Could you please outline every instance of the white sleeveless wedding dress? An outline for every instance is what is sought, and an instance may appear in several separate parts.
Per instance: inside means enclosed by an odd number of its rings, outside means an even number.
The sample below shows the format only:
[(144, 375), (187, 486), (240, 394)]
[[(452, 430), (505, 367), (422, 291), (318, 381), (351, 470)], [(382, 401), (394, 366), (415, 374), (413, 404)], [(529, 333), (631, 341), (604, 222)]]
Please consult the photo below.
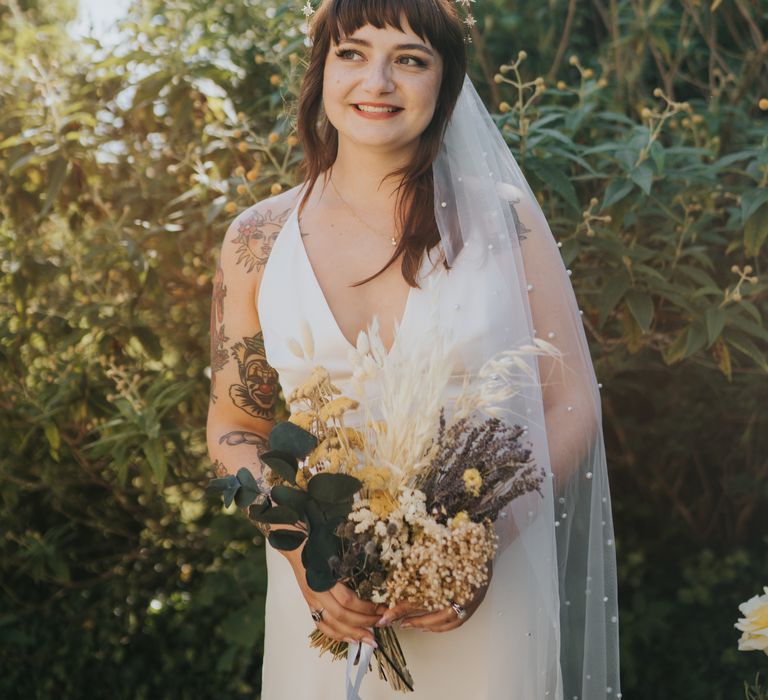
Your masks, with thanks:
[[(378, 675), (375, 660), (359, 691), (363, 700), (410, 698), (417, 700), (513, 700), (556, 700), (554, 693), (548, 699), (533, 696), (526, 678), (526, 647), (531, 641), (526, 625), (536, 593), (509, 580), (501, 582), (493, 578), (486, 598), (472, 617), (461, 627), (445, 634), (398, 629), (398, 635), (415, 684), (414, 693), (395, 693)], [(302, 319), (310, 324), (315, 340), (314, 364), (324, 366), (345, 396), (357, 397), (350, 385), (351, 370), (346, 356), (351, 345), (343, 335), (322, 292), (301, 240), (296, 207), (285, 223), (268, 258), (256, 301), (268, 363), (278, 372), (280, 384), (286, 396), (309, 375), (309, 365), (289, 352), (286, 341), (290, 337), (300, 340)], [(262, 700), (328, 700), (345, 698), (345, 664), (310, 648), (308, 638), (314, 627), (307, 604), (301, 594), (290, 565), (282, 555), (267, 544), (268, 587), (266, 601)], [(428, 303), (425, 280), (434, 276), (438, 291), (440, 323), (471, 352), (472, 343), (499, 319), (490, 300), (476, 298), (471, 277), (478, 270), (464, 269), (460, 255), (450, 271), (433, 263), (437, 249), (424, 257), (418, 280), (422, 288), (411, 288), (401, 323), (389, 354), (408, 352), (409, 340), (424, 329), (433, 311)], [(503, 571), (513, 571), (527, 564), (521, 548), (514, 542), (499, 556), (506, 561)], [(503, 634), (492, 623), (493, 617), (504, 614)]]

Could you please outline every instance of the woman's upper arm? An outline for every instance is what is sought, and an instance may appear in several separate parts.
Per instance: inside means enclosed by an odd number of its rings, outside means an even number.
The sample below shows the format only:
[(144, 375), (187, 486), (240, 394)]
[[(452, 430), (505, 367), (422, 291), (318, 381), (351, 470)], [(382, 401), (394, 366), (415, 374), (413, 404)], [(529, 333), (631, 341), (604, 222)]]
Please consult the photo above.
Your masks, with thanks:
[(268, 364), (256, 302), (263, 271), (273, 243), (290, 209), (268, 201), (253, 206), (236, 218), (229, 227), (223, 241), (214, 280), (211, 310), (211, 393), (207, 425), (209, 452), (214, 452), (216, 446), (234, 432), (250, 432), (266, 437), (274, 424), (274, 411), (279, 389), (277, 372)]

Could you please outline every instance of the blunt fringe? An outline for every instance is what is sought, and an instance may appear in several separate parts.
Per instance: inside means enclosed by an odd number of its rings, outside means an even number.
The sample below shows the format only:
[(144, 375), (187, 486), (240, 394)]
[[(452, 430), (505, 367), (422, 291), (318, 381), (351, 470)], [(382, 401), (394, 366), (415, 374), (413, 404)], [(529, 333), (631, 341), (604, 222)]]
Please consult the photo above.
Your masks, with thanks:
[(298, 101), (297, 131), (305, 153), (300, 169), (307, 187), (298, 208), (301, 213), (320, 175), (327, 172), (336, 160), (338, 151), (338, 132), (328, 120), (322, 108), (323, 77), (325, 61), (331, 46), (368, 24), (378, 28), (389, 26), (399, 30), (403, 29), (401, 18), (405, 17), (412, 30), (421, 38), (430, 42), (443, 59), (443, 76), (433, 118), (421, 136), (410, 162), (386, 176), (399, 180), (396, 201), (396, 221), (402, 234), (391, 258), (380, 271), (353, 286), (359, 286), (375, 278), (386, 270), (402, 255), (402, 275), (411, 287), (417, 287), (416, 277), (423, 255), (440, 241), (440, 236), (434, 214), (434, 193), (432, 165), (438, 154), (443, 136), (461, 90), (467, 65), (463, 25), (451, 0), (325, 0), (314, 16), (310, 28), (312, 43), (308, 68), (302, 83)]

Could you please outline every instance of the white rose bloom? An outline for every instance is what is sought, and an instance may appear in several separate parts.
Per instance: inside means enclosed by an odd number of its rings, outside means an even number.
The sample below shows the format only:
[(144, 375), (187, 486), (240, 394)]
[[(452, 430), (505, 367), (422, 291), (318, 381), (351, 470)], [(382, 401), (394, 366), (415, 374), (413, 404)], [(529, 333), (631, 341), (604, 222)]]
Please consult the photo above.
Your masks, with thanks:
[(756, 595), (738, 607), (743, 616), (734, 626), (741, 631), (742, 635), (738, 642), (738, 649), (744, 651), (762, 651), (768, 655), (768, 586), (764, 586), (764, 595)]

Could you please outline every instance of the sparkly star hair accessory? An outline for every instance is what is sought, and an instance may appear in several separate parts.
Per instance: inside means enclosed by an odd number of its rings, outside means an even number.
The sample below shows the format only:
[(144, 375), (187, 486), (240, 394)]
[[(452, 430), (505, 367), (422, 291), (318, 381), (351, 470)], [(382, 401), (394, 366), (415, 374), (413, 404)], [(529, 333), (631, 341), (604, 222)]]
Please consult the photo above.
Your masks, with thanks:
[(307, 0), (302, 10), (303, 14), (307, 19), (312, 16), (316, 12), (311, 3), (310, 0)]
[(466, 43), (472, 43), (471, 33), (472, 29), (476, 24), (476, 20), (471, 11), (471, 5), (475, 3), (475, 0), (456, 0), (457, 4), (461, 9), (460, 15), (463, 11), (464, 16), (463, 23), (467, 26)]

